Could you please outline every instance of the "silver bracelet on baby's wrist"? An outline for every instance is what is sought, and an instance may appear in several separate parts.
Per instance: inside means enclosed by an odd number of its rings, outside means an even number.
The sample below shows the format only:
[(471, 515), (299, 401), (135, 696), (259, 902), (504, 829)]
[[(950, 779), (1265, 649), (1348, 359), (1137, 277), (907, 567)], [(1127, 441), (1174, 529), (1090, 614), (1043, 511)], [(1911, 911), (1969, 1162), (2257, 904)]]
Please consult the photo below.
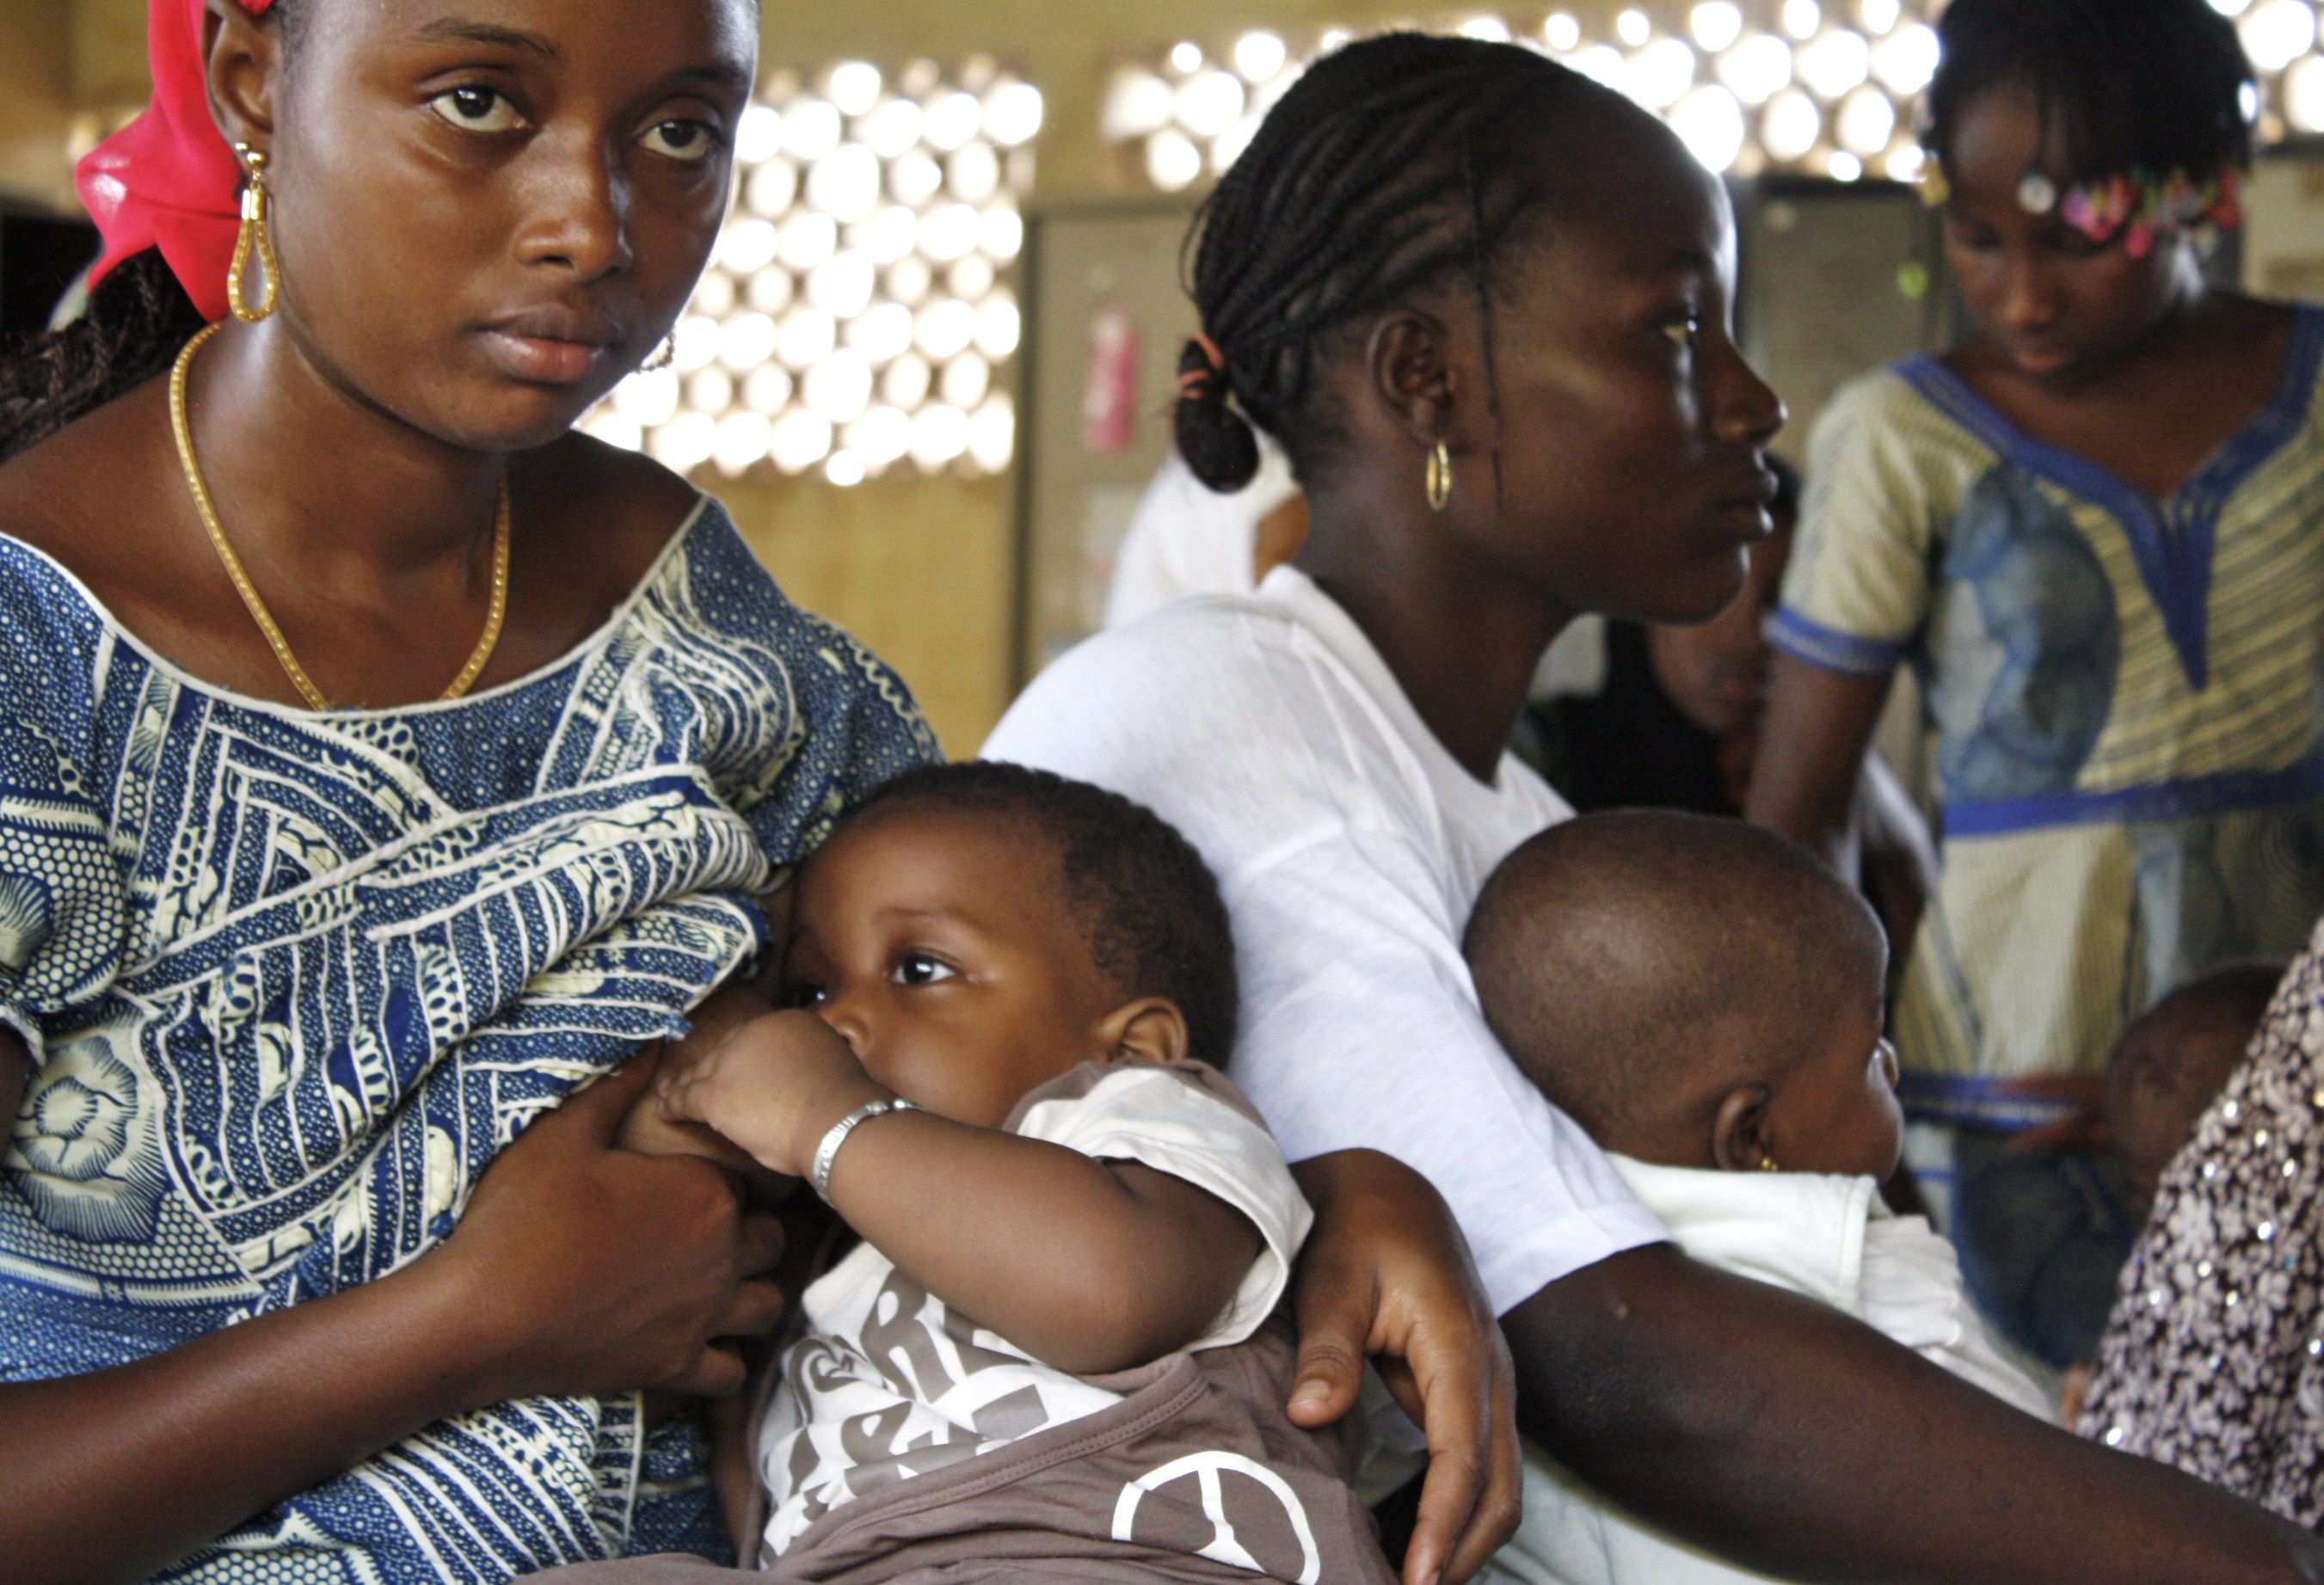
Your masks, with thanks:
[(849, 1135), (861, 1124), (874, 1118), (894, 1112), (919, 1110), (909, 1101), (899, 1097), (872, 1101), (858, 1107), (833, 1125), (823, 1136), (815, 1152), (807, 1176), (814, 1192), (826, 1203), (830, 1203), (829, 1179), (838, 1152)]

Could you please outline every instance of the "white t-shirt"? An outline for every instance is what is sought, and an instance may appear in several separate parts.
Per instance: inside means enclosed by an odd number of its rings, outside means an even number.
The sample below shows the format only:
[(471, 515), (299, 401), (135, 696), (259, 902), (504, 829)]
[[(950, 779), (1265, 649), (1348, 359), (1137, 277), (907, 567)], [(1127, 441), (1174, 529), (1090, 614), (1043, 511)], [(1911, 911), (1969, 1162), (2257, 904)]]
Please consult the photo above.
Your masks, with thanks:
[[(802, 1295), (807, 1332), (788, 1350), (756, 1446), (770, 1508), (762, 1556), (779, 1555), (825, 1512), (881, 1486), (949, 1465), (1119, 1403), (1121, 1395), (1047, 1365), (956, 1313), (911, 1280), (867, 1241), (859, 1245)], [(1010, 1131), (1065, 1147), (1094, 1158), (1133, 1161), (1191, 1183), (1242, 1212), (1259, 1231), (1263, 1247), (1227, 1306), (1186, 1352), (1233, 1345), (1251, 1337), (1279, 1301), (1313, 1216), (1267, 1129), (1222, 1094), (1231, 1087), (1192, 1064), (1086, 1064), (1037, 1094)]]
[(1485, 1026), (1459, 945), (1474, 898), (1499, 861), (1525, 839), (1572, 812), (1530, 769), (1505, 755), (1491, 787), (1471, 779), (1427, 730), (1357, 624), (1301, 571), (1277, 567), (1251, 597), (1189, 600), (1084, 641), (1049, 668), (1010, 708), (984, 753), (1110, 787), (1152, 807), (1187, 835), (1219, 879), (1236, 933), (1244, 1018), (1231, 1071), (1293, 1160), (1357, 1146), (1382, 1150), (1425, 1174), (1445, 1196), (1469, 1240), (1491, 1302), (1504, 1312), (1572, 1271), (1665, 1236), (1585, 1134), (1525, 1080)]
[[(2033, 1379), (2006, 1357), (1968, 1297), (1954, 1251), (1921, 1217), (1895, 1217), (1880, 1201), (1872, 1178), (1802, 1174), (1747, 1174), (1670, 1168), (1616, 1156), (1614, 1165), (1687, 1254), (1706, 1265), (1794, 1291), (1856, 1317), (1940, 1367), (2036, 1417), (2055, 1422), (2056, 1409)], [(1735, 1567), (1634, 1519), (1529, 1444), (1525, 1470), (1523, 1528), (1479, 1576), (1482, 1585), (1741, 1585), (1770, 1577)]]

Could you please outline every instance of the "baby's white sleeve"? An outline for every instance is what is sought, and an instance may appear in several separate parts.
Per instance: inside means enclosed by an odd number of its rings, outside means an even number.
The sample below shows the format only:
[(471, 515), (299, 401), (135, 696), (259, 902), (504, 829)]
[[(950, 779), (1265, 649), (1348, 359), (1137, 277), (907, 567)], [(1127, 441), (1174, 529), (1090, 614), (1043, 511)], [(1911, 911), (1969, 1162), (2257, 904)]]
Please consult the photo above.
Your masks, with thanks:
[(1127, 1062), (1113, 1067), (1083, 1095), (1038, 1101), (1028, 1109), (1013, 1131), (1101, 1159), (1131, 1161), (1192, 1184), (1241, 1212), (1259, 1232), (1263, 1248), (1226, 1307), (1187, 1352), (1245, 1341), (1272, 1312), (1286, 1289), (1293, 1263), (1314, 1219), (1273, 1138), (1259, 1122), (1167, 1066)]
[(2048, 1423), (2058, 1423), (2059, 1406), (2024, 1368), (2008, 1358), (1969, 1296), (1953, 1248), (1920, 1216), (1875, 1216), (1867, 1226), (1861, 1265), (1862, 1317), (1867, 1323), (1960, 1378)]

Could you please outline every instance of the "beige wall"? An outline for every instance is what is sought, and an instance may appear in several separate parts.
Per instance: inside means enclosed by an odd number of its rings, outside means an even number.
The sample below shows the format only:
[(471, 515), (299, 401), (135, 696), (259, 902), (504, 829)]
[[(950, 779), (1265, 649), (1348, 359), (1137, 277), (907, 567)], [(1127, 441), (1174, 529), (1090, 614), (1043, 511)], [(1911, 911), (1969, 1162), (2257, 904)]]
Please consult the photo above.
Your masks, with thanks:
[(973, 754), (1007, 703), (1011, 682), (1010, 632), (1014, 560), (1007, 480), (877, 480), (844, 491), (817, 481), (788, 480), (777, 483), (723, 483), (717, 487), (744, 536), (795, 603), (836, 619), (903, 674), (946, 748), (956, 758)]
[(74, 95), (83, 107), (101, 111), (142, 102), (150, 88), (145, 52), (146, 0), (45, 0), (53, 8), (69, 8), (72, 16), (72, 79)]
[[(1039, 193), (1044, 199), (1083, 196), (1108, 186), (1106, 161), (1095, 128), (1110, 67), (1124, 52), (1164, 47), (1183, 37), (1217, 45), (1250, 28), (1271, 27), (1297, 36), (1330, 26), (1376, 26), (1416, 17), (1450, 21), (1485, 12), (1529, 13), (1534, 7), (1424, 0), (1146, 0), (1133, 6), (1100, 0), (861, 0), (851, 5), (764, 0), (762, 32), (766, 63), (816, 62), (854, 56), (881, 62), (988, 51), (1038, 85), (1047, 97), (1048, 124), (1040, 145)], [(1627, 0), (1559, 0), (1558, 7), (1590, 21), (1616, 13)]]
[(68, 140), (76, 103), (72, 87), (73, 13), (65, 0), (0, 0), (0, 195), (44, 203), (59, 203), (69, 189)]

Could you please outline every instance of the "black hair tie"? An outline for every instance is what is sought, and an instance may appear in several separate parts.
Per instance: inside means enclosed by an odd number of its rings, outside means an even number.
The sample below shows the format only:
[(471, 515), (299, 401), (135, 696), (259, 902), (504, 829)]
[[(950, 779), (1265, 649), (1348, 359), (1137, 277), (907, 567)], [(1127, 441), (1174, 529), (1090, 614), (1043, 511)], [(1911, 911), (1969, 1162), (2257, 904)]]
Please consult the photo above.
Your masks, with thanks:
[(1174, 424), (1179, 451), (1199, 480), (1214, 492), (1240, 492), (1257, 474), (1259, 457), (1256, 435), (1250, 423), (1229, 404), (1230, 387), (1225, 357), (1214, 339), (1199, 332), (1185, 344), (1179, 361), (1179, 392)]

